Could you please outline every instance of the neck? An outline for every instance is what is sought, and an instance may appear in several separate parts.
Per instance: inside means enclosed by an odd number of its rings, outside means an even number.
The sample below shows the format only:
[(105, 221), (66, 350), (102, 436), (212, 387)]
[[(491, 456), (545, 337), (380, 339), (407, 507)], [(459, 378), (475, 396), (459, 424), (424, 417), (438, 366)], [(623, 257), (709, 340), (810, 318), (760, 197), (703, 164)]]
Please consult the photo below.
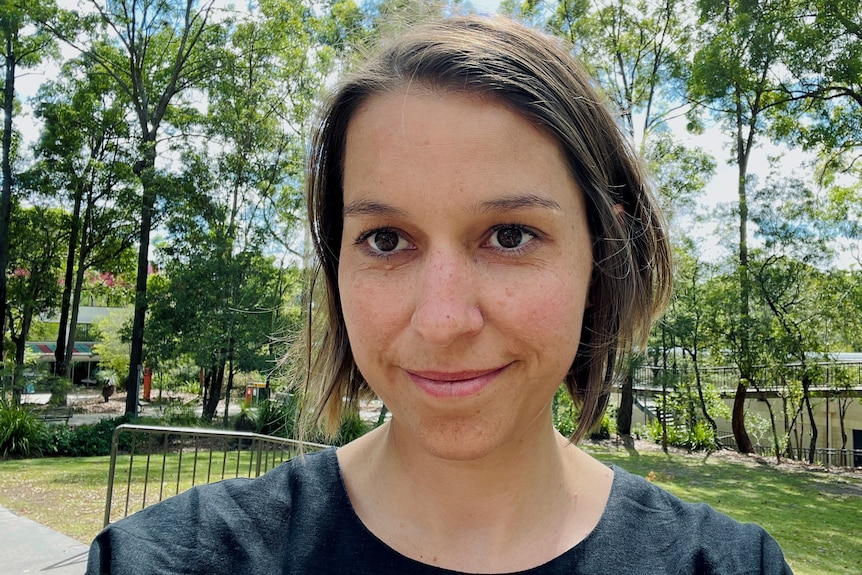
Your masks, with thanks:
[(446, 516), (446, 522), (451, 529), (453, 516), (460, 516), (460, 522), (473, 518), (480, 522), (492, 514), (499, 523), (501, 509), (513, 513), (521, 507), (532, 508), (541, 496), (549, 494), (549, 489), (563, 483), (565, 478), (564, 451), (565, 440), (555, 431), (549, 421), (546, 427), (539, 433), (524, 434), (495, 450), (476, 459), (464, 460), (445, 459), (423, 450), (399, 434), (396, 421), (380, 430), (384, 440), (379, 442), (379, 471), (381, 478), (393, 479), (388, 489), (403, 489), (413, 499), (420, 499)]
[(451, 568), (469, 567), (477, 571), (522, 569), (541, 564), (571, 547), (573, 539), (560, 525), (575, 525), (584, 507), (578, 491), (585, 486), (578, 470), (586, 457), (555, 431), (549, 421), (547, 430), (525, 435), (481, 458), (468, 461), (455, 461), (438, 458), (402, 439), (396, 424), (389, 424), (339, 450), (339, 459), (354, 509), (369, 529), (396, 550), (417, 560)]

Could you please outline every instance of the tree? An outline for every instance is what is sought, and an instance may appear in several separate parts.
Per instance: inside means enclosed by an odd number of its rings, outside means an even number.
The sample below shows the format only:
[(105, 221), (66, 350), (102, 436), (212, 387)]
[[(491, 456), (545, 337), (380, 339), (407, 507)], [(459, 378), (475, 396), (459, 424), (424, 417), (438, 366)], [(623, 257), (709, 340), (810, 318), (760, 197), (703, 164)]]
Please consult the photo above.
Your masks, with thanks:
[[(132, 328), (126, 414), (136, 414), (137, 404), (139, 367), (143, 360), (144, 324), (147, 307), (147, 280), (149, 265), (150, 234), (162, 180), (156, 170), (157, 149), (164, 123), (176, 112), (172, 108), (179, 94), (199, 86), (218, 69), (217, 61), (212, 61), (210, 48), (221, 44), (221, 26), (213, 22), (213, 3), (208, 1), (200, 5), (196, 0), (144, 0), (140, 2), (125, 0), (110, 0), (105, 4), (92, 0), (92, 8), (98, 16), (98, 25), (107, 37), (86, 47), (80, 45), (80, 51), (114, 81), (116, 88), (128, 101), (138, 129), (134, 172), (140, 180), (141, 194), (134, 324)], [(77, 45), (74, 39), (66, 38), (72, 45)]]
[(51, 0), (1, 0), (0, 5), (0, 34), (2, 38), (2, 55), (4, 62), (4, 74), (2, 80), (4, 122), (2, 136), (2, 188), (0, 192), (0, 363), (4, 360), (5, 323), (7, 316), (7, 272), (9, 261), (11, 212), (13, 207), (12, 199), (13, 183), (13, 120), (15, 113), (16, 76), (18, 68), (31, 68), (57, 54), (55, 39), (39, 23), (51, 17), (55, 8)]
[(772, 321), (771, 337), (765, 339), (769, 346), (768, 356), (774, 372), (793, 385), (799, 385), (797, 408), (790, 427), (795, 425), (797, 415), (805, 408), (810, 436), (808, 460), (813, 463), (818, 431), (811, 401), (811, 386), (818, 382), (824, 383), (825, 375), (817, 360), (824, 360), (835, 342), (829, 335), (829, 325), (839, 319), (835, 314), (841, 295), (827, 270), (833, 254), (830, 244), (836, 230), (824, 216), (823, 203), (811, 188), (792, 178), (773, 178), (768, 185), (756, 190), (753, 200), (752, 220), (758, 225), (758, 234), (763, 240), (763, 249), (759, 250), (752, 269), (758, 299), (769, 311)]
[(573, 44), (579, 57), (613, 102), (631, 139), (642, 152), (654, 131), (667, 130), (666, 122), (686, 105), (684, 80), (688, 67), (687, 54), (691, 41), (691, 25), (687, 14), (690, 4), (679, 0), (605, 0), (587, 3), (582, 0), (565, 0), (559, 2), (547, 26), (556, 34), (566, 38)]
[(699, 123), (698, 115), (705, 111), (718, 120), (723, 130), (732, 138), (733, 162), (738, 169), (737, 186), (738, 241), (737, 246), (737, 306), (739, 318), (733, 336), (739, 343), (739, 352), (735, 359), (740, 375), (732, 411), (732, 427), (739, 451), (752, 454), (754, 448), (745, 428), (745, 409), (746, 389), (755, 375), (750, 333), (753, 327), (751, 316), (751, 286), (748, 232), (749, 223), (748, 202), (749, 168), (752, 153), (761, 135), (765, 132), (768, 116), (776, 113), (791, 100), (782, 89), (782, 75), (789, 50), (787, 38), (796, 22), (797, 6), (795, 0), (768, 0), (761, 2), (747, 2), (739, 0), (700, 0), (700, 46), (695, 55), (689, 86), (690, 97), (699, 104), (691, 118), (694, 126)]
[(823, 156), (822, 173), (834, 172), (853, 173), (857, 182), (862, 174), (862, 91), (862, 13), (856, 0), (808, 0), (805, 4), (803, 25), (797, 27), (789, 37), (793, 47), (788, 63), (796, 80), (783, 86), (787, 93), (797, 100), (800, 113), (805, 113), (809, 121), (804, 124), (790, 122), (781, 126), (780, 135), (811, 149), (818, 148)]
[[(710, 407), (705, 390), (706, 384), (703, 380), (701, 366), (701, 352), (707, 348), (705, 340), (707, 336), (705, 316), (710, 312), (705, 302), (705, 280), (704, 275), (709, 273), (709, 266), (700, 260), (693, 242), (689, 240), (676, 254), (677, 268), (675, 275), (675, 294), (668, 312), (663, 320), (669, 331), (673, 333), (675, 345), (680, 347), (688, 358), (694, 378), (694, 382), (701, 414), (712, 430), (714, 441), (718, 441), (718, 430), (717, 425), (710, 411)], [(693, 422), (698, 419), (692, 416)]]
[(110, 79), (93, 67), (87, 59), (79, 58), (65, 64), (58, 79), (43, 86), (40, 90), (36, 114), (44, 120), (42, 133), (35, 148), (36, 164), (29, 170), (28, 179), (39, 180), (49, 196), (56, 196), (71, 202), (71, 218), (55, 357), (55, 374), (68, 376), (75, 339), (77, 319), (86, 271), (94, 269), (104, 272), (120, 272), (125, 265), (134, 239), (136, 226), (132, 211), (135, 195), (134, 180), (127, 143), (130, 136), (124, 110), (124, 103), (112, 92)]
[(67, 215), (59, 210), (42, 206), (16, 210), (12, 220), (11, 231), (17, 240), (10, 250), (10, 261), (13, 271), (9, 280), (9, 300), (6, 313), (11, 338), (15, 345), (15, 367), (23, 366), (26, 342), (34, 317), (38, 314), (48, 312), (56, 305), (59, 294), (58, 280), (62, 261), (60, 250), (67, 232)]

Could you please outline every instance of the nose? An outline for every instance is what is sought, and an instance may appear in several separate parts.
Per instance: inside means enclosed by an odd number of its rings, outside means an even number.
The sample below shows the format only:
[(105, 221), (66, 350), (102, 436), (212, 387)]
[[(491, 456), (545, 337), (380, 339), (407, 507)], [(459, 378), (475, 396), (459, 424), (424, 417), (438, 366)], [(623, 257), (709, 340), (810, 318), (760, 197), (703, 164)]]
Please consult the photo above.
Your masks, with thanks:
[(452, 254), (438, 251), (429, 255), (422, 267), (416, 290), (416, 303), (411, 320), (412, 327), (428, 342), (439, 347), (451, 346), (463, 337), (478, 333), (484, 325), (484, 319), (478, 301), (477, 271), (474, 264), (468, 258), (458, 254)]

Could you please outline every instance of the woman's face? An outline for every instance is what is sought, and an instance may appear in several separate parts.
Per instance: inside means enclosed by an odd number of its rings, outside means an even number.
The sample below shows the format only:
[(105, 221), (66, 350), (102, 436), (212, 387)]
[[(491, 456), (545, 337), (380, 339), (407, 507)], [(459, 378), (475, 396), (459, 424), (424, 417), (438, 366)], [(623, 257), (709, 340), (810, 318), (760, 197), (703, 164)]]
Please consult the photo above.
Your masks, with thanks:
[(374, 96), (358, 110), (348, 126), (344, 163), (344, 226), (338, 273), (341, 302), (353, 356), (364, 378), (392, 412), (391, 430), (401, 442), (449, 459), (473, 459), (551, 431), (550, 403), (577, 351), (592, 268), (591, 244), (582, 194), (569, 174), (559, 145), (525, 119), (494, 100), (414, 89)]

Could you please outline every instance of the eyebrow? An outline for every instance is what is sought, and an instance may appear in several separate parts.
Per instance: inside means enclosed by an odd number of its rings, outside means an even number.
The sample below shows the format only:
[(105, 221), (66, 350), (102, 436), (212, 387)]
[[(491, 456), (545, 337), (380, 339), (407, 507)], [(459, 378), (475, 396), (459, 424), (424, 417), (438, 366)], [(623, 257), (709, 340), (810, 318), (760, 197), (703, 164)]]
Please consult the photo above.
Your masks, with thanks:
[[(533, 194), (521, 194), (519, 195), (510, 195), (479, 203), (474, 209), (475, 212), (482, 213), (507, 212), (530, 208), (540, 208), (561, 211), (562, 209), (559, 203), (552, 199), (543, 197)], [(410, 214), (405, 210), (383, 203), (371, 200), (358, 200), (345, 205), (343, 210), (342, 217), (362, 215), (370, 215), (397, 218), (405, 218)]]
[(511, 195), (480, 203), (475, 210), (482, 213), (502, 212), (511, 211), (528, 208), (540, 208), (561, 211), (562, 209), (559, 203), (553, 199), (531, 194), (521, 194), (517, 195)]
[(395, 218), (402, 218), (407, 217), (408, 213), (404, 210), (383, 203), (370, 200), (359, 200), (345, 205), (343, 210), (342, 217), (361, 215), (371, 215)]

